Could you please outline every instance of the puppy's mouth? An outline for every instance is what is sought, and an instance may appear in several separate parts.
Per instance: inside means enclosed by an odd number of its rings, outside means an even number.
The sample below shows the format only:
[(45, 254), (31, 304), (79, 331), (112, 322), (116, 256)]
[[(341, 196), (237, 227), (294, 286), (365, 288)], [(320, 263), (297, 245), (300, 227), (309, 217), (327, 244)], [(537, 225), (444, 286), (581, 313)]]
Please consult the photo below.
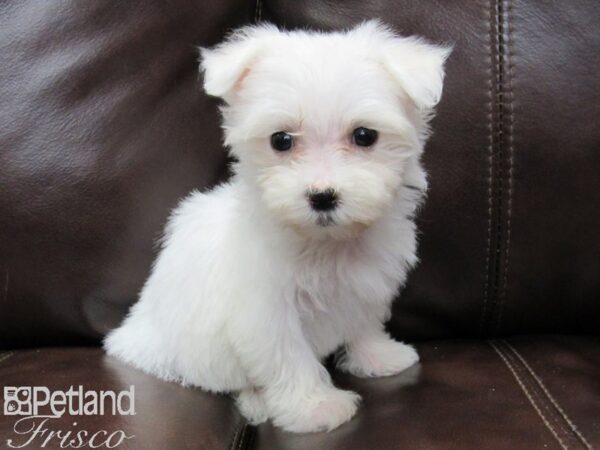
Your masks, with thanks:
[(335, 225), (335, 220), (330, 213), (322, 213), (318, 215), (316, 223), (321, 227), (326, 227), (330, 226)]

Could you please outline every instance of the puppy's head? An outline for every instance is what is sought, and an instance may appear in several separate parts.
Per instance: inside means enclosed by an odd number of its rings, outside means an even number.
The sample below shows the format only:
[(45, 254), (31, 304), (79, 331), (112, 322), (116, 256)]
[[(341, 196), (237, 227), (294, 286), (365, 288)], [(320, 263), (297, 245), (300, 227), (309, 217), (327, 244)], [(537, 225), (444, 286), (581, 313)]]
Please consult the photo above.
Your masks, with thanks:
[(418, 161), (427, 135), (427, 123), (442, 93), (443, 65), (450, 51), (415, 38), (399, 37), (377, 21), (369, 21), (347, 32), (319, 33), (302, 31), (284, 32), (268, 25), (242, 28), (217, 48), (201, 51), (205, 90), (209, 94), (224, 99), (226, 104), (222, 109), (226, 143), (239, 161), (237, 171), (240, 178), (258, 191), (260, 198), (277, 219), (305, 235), (344, 238), (354, 236), (375, 222), (384, 214), (406, 183), (425, 191), (426, 181)]

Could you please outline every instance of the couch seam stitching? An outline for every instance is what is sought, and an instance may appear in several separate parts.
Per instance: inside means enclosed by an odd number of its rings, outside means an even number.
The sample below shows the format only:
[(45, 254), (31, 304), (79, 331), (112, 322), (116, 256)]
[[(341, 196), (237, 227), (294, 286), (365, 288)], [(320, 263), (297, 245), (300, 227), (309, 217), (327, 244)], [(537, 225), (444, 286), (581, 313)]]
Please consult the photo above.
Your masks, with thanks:
[[(547, 413), (548, 420), (553, 423), (554, 423), (561, 435), (563, 436), (565, 444), (573, 442), (577, 445), (580, 444), (567, 427), (557, 412), (552, 407), (552, 406), (536, 386), (524, 367), (513, 354), (506, 349), (504, 349), (505, 355), (514, 365), (516, 371), (522, 373), (523, 378), (527, 378), (533, 398), (534, 396), (539, 402), (540, 407), (544, 409)], [(506, 346), (506, 341), (503, 340), (498, 342)]]
[(243, 445), (245, 441), (245, 437), (248, 426), (248, 425), (249, 424), (245, 423), (242, 429), (242, 433), (239, 440), (237, 448), (237, 450), (241, 450)]
[(495, 203), (494, 207), (496, 211), (494, 248), (493, 250), (494, 260), (494, 265), (492, 291), (494, 295), (492, 297), (492, 309), (488, 317), (488, 325), (493, 331), (492, 320), (497, 310), (499, 299), (499, 288), (498, 284), (499, 280), (500, 262), (499, 253), (502, 234), (502, 208), (503, 186), (503, 169), (502, 165), (504, 156), (504, 119), (505, 115), (504, 106), (505, 99), (504, 86), (504, 58), (505, 53), (504, 30), (504, 0), (498, 0), (495, 2), (496, 12), (496, 35), (497, 55), (496, 78), (496, 115), (497, 113), (495, 136), (496, 151), (494, 160), (495, 182), (493, 187), (495, 195)]
[(541, 379), (531, 367), (521, 353), (517, 351), (515, 347), (511, 345), (507, 340), (503, 340), (504, 344), (513, 352), (530, 374), (550, 401), (554, 406), (572, 431), (579, 439), (588, 450), (594, 450), (591, 445), (571, 420), (555, 398), (551, 394)]
[(261, 0), (257, 0), (256, 2), (255, 11), (255, 22), (259, 22), (262, 21), (262, 2)]
[(512, 18), (513, 3), (509, 0), (507, 3), (507, 9), (502, 13), (506, 15), (507, 35), (507, 49), (504, 53), (507, 67), (506, 73), (505, 86), (503, 94), (508, 94), (508, 105), (506, 117), (507, 121), (507, 131), (504, 135), (508, 149), (507, 194), (506, 235), (504, 252), (503, 277), (502, 286), (497, 305), (497, 313), (496, 330), (499, 331), (502, 322), (503, 312), (506, 301), (510, 256), (510, 251), (512, 216), (513, 178), (514, 156), (514, 141), (513, 137), (514, 125), (514, 90), (513, 86), (514, 70), (513, 45), (513, 34), (514, 30)]
[(495, 43), (496, 50), (495, 79), (496, 85), (494, 111), (496, 115), (495, 126), (493, 132), (495, 150), (493, 160), (494, 178), (493, 182), (492, 215), (495, 210), (495, 221), (492, 220), (495, 230), (495, 238), (493, 242), (493, 247), (488, 250), (494, 253), (489, 257), (493, 259), (493, 272), (491, 276), (490, 289), (491, 308), (486, 319), (489, 330), (493, 331), (494, 325), (493, 320), (497, 313), (501, 294), (500, 278), (502, 269), (500, 252), (503, 232), (503, 220), (504, 172), (503, 167), (505, 140), (505, 91), (504, 87), (505, 79), (505, 57), (504, 0), (496, 0), (494, 4), (495, 22)]
[(0, 353), (0, 363), (4, 362), (15, 354), (15, 352), (11, 351), (8, 352)]
[(243, 424), (242, 426), (238, 426), (234, 435), (230, 448), (230, 450), (234, 450), (234, 449), (237, 445), (238, 441), (237, 439), (240, 432), (243, 427)]
[(496, 352), (510, 371), (532, 406), (542, 420), (546, 427), (552, 434), (564, 450), (568, 450), (568, 448), (559, 437), (556, 431), (548, 420), (535, 401), (522, 380), (512, 365), (496, 344), (489, 340), (488, 343)]
[[(487, 214), (488, 218), (487, 223), (486, 255), (485, 264), (485, 278), (482, 308), (480, 326), (480, 331), (484, 334), (488, 307), (490, 278), (489, 273), (491, 257), (490, 258), (491, 242), (492, 218), (492, 204), (493, 152), (493, 146), (494, 142), (493, 135), (493, 97), (492, 84), (493, 70), (490, 70), (490, 76), (488, 79), (488, 111), (487, 115), (488, 141), (488, 155), (487, 159), (488, 169), (488, 173), (486, 178), (487, 184)], [(488, 41), (489, 51), (488, 56), (489, 68), (494, 64), (492, 35), (494, 28), (492, 21), (492, 15), (491, 10), (495, 0), (491, 0), (488, 4), (486, 1), (488, 28)]]

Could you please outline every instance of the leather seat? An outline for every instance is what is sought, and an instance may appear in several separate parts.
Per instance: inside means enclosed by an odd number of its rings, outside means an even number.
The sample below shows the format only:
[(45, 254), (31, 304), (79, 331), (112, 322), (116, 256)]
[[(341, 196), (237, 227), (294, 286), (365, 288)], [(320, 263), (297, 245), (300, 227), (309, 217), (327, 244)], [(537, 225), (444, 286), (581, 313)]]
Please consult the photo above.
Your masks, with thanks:
[(527, 337), (503, 340), (437, 341), (418, 344), (422, 362), (397, 377), (364, 380), (347, 375), (334, 376), (339, 386), (358, 391), (364, 399), (356, 419), (345, 426), (324, 435), (299, 436), (281, 432), (268, 425), (258, 427), (256, 448), (276, 449), (458, 449), (588, 449), (600, 444), (600, 403), (597, 397), (600, 386), (600, 340), (596, 338), (553, 336)]
[[(362, 379), (333, 371), (337, 386), (358, 391), (363, 399), (358, 415), (349, 423), (329, 433), (298, 435), (280, 431), (268, 424), (257, 427), (249, 426), (240, 416), (230, 398), (160, 381), (104, 355), (99, 348), (49, 348), (8, 352), (0, 356), (0, 379), (4, 385), (43, 385), (55, 390), (66, 390), (72, 385), (85, 385), (87, 389), (121, 391), (135, 385), (136, 416), (92, 417), (77, 417), (78, 427), (71, 427), (72, 417), (65, 416), (52, 426), (57, 429), (120, 430), (136, 437), (127, 442), (130, 448), (151, 449), (181, 448), (192, 449), (241, 448), (276, 449), (387, 449), (404, 448), (427, 449), (464, 449), (468, 448), (503, 449), (589, 449), (600, 444), (600, 338), (545, 335), (492, 340), (449, 340), (425, 342), (417, 345), (421, 358), (421, 363), (398, 376), (380, 379)], [(11, 436), (13, 420), (0, 420), (0, 436)]]
[[(136, 415), (65, 416), (52, 422), (52, 429), (122, 431), (134, 437), (121, 446), (134, 449), (366, 449), (455, 449), (588, 449), (600, 447), (600, 219), (600, 76), (600, 9), (595, 1), (436, 0), (218, 0), (61, 1), (7, 0), (0, 9), (0, 387), (44, 386), (57, 391), (80, 385), (87, 389), (120, 391), (134, 385)], [(362, 406), (354, 420), (329, 433), (298, 435), (282, 432), (269, 425), (248, 426), (229, 398), (155, 379), (105, 356), (98, 346), (104, 334), (119, 323), (137, 295), (156, 253), (155, 244), (171, 208), (190, 190), (208, 188), (227, 178), (227, 153), (222, 149), (216, 101), (201, 93), (195, 46), (216, 45), (231, 28), (267, 19), (283, 27), (340, 28), (377, 16), (403, 34), (419, 34), (434, 42), (452, 44), (445, 89), (423, 161), (431, 179), (428, 200), (418, 219), (421, 261), (395, 303), (388, 330), (399, 339), (417, 343), (422, 363), (395, 377), (363, 380), (333, 371), (336, 384), (362, 394)], [(14, 431), (16, 416), (0, 415), (0, 448), (25, 438)], [(44, 448), (61, 448), (54, 438)]]
[[(0, 379), (3, 386), (46, 386), (52, 391), (66, 391), (72, 386), (82, 385), (87, 390), (120, 392), (134, 386), (135, 415), (95, 415), (74, 417), (67, 414), (60, 419), (54, 420), (48, 428), (55, 430), (86, 430), (91, 434), (101, 430), (111, 433), (121, 430), (127, 435), (136, 437), (124, 441), (124, 448), (154, 449), (183, 448), (200, 448), (208, 449), (227, 448), (242, 421), (234, 404), (227, 397), (208, 394), (196, 389), (188, 389), (174, 383), (167, 383), (145, 374), (104, 355), (99, 347), (55, 347), (7, 352), (0, 356)], [(15, 445), (22, 445), (31, 437), (31, 433), (18, 434), (14, 432), (14, 425), (19, 416), (3, 416), (0, 422), (0, 447), (4, 448), (6, 438), (12, 438)], [(44, 448), (61, 448), (59, 439), (53, 439)], [(33, 448), (41, 448), (42, 438), (29, 445)], [(29, 429), (28, 424), (18, 429)]]

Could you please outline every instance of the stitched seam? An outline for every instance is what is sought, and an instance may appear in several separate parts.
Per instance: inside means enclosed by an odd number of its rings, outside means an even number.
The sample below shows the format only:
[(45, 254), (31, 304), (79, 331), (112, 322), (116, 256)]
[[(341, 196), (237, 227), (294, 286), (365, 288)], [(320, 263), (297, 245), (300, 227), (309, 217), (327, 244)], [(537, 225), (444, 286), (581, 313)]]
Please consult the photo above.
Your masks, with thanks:
[[(526, 377), (532, 379), (532, 391), (536, 392), (538, 398), (548, 413), (548, 414), (552, 416), (554, 422), (563, 433), (564, 437), (575, 444), (578, 448), (583, 443), (579, 441), (577, 436), (572, 433), (572, 429), (568, 429), (568, 425), (556, 407), (556, 404), (550, 401), (548, 395), (544, 396), (543, 388), (541, 390), (538, 382), (536, 387), (536, 379), (531, 372), (529, 372), (522, 359), (516, 357), (515, 353), (511, 350), (516, 350), (503, 340), (504, 345), (509, 349), (504, 351), (512, 353), (508, 356), (514, 363), (522, 369)], [(551, 408), (553, 404), (555, 408)]]
[(230, 450), (234, 450), (234, 449), (237, 445), (238, 442), (237, 439), (240, 432), (243, 427), (242, 425), (242, 427), (238, 427), (234, 435), (230, 448)]
[(4, 362), (5, 361), (15, 354), (15, 352), (7, 352), (5, 353), (1, 353), (0, 356), (0, 363)]
[(243, 445), (245, 442), (245, 437), (248, 426), (246, 423), (243, 428), (242, 432), (238, 445), (237, 450), (241, 450)]
[(262, 2), (261, 0), (257, 0), (256, 2), (255, 13), (255, 22), (260, 22), (262, 19)]
[(551, 403), (552, 403), (558, 412), (567, 424), (573, 433), (577, 436), (584, 446), (590, 450), (593, 450), (591, 445), (570, 419), (566, 413), (549, 391), (538, 375), (533, 370), (524, 357), (507, 340), (503, 340), (504, 344), (513, 352), (527, 370)]
[(504, 85), (505, 80), (504, 69), (505, 48), (504, 35), (504, 0), (497, 0), (495, 5), (496, 23), (496, 98), (495, 110), (497, 115), (495, 134), (496, 154), (494, 159), (495, 177), (495, 181), (494, 186), (496, 195), (494, 207), (496, 212), (495, 230), (496, 234), (494, 244), (494, 262), (492, 284), (492, 309), (488, 318), (490, 323), (497, 310), (499, 299), (499, 284), (501, 267), (500, 262), (501, 239), (503, 230), (502, 215), (502, 201), (504, 194), (503, 166), (504, 152), (504, 139), (505, 131), (504, 120), (505, 112), (504, 104), (505, 100)]
[(493, 342), (488, 342), (501, 358), (514, 377), (523, 392), (538, 415), (542, 420), (546, 427), (552, 434), (563, 449), (568, 450), (568, 448), (556, 431), (534, 398), (533, 394), (529, 390), (515, 367), (510, 361), (506, 354), (502, 351), (498, 345)]
[(514, 72), (513, 53), (512, 55), (513, 41), (512, 11), (513, 7), (512, 2), (509, 0), (508, 5), (502, 12), (506, 15), (507, 33), (507, 49), (504, 54), (506, 59), (506, 63), (505, 92), (505, 96), (508, 106), (506, 113), (507, 124), (506, 129), (505, 139), (508, 149), (508, 168), (507, 195), (506, 234), (504, 258), (502, 288), (498, 297), (497, 312), (496, 330), (500, 329), (507, 292), (509, 265), (511, 235), (512, 215), (513, 179), (514, 153), (514, 140), (513, 136), (514, 124), (514, 91), (513, 86)]
[[(488, 108), (487, 118), (488, 138), (488, 156), (487, 161), (488, 165), (487, 184), (487, 213), (488, 217), (487, 226), (485, 273), (485, 278), (481, 318), (480, 325), (480, 330), (483, 334), (486, 322), (489, 298), (489, 285), (490, 279), (489, 275), (491, 256), (490, 258), (491, 242), (492, 218), (492, 196), (493, 166), (493, 146), (494, 142), (493, 135), (493, 110), (492, 73), (490, 69), (490, 76), (488, 79), (488, 100), (487, 104)], [(489, 55), (488, 59), (489, 67), (493, 65), (493, 42), (492, 38), (493, 32), (493, 26), (491, 9), (494, 1), (486, 4), (489, 31), (488, 35)]]
[[(486, 278), (483, 303), (481, 328), (482, 332), (487, 328), (494, 330), (500, 326), (508, 276), (506, 264), (508, 263), (507, 243), (503, 239), (506, 229), (510, 223), (509, 212), (505, 210), (504, 205), (509, 203), (506, 184), (513, 184), (505, 179), (507, 172), (512, 179), (512, 174), (505, 168), (506, 162), (507, 132), (510, 131), (510, 109), (512, 105), (507, 106), (507, 99), (512, 94), (504, 92), (508, 77), (507, 68), (508, 64), (506, 31), (508, 18), (506, 13), (505, 0), (492, 0), (490, 7), (490, 48), (493, 59), (490, 64), (495, 90), (492, 96), (491, 115), (491, 144), (492, 152), (488, 159), (491, 173), (488, 179), (488, 238), (486, 260)], [(511, 202), (507, 210), (512, 208)], [(509, 162), (512, 166), (512, 157)]]
[(528, 381), (527, 384), (533, 397), (534, 397), (538, 400), (538, 404), (546, 411), (548, 419), (555, 425), (563, 438), (565, 445), (573, 443), (576, 447), (580, 447), (580, 443), (577, 439), (566, 426), (560, 416), (540, 390), (536, 385), (534, 381), (523, 366), (509, 349), (505, 348), (505, 341), (498, 341), (504, 345), (502, 345), (504, 353), (508, 360), (510, 360), (514, 366), (516, 371), (521, 373), (522, 379)]
[(531, 394), (522, 380), (513, 366), (497, 345), (494, 342), (488, 341), (488, 343), (496, 352), (500, 357), (512, 374), (523, 392), (547, 428), (552, 434), (563, 449), (568, 450), (568, 448), (562, 441), (533, 398)]
[(249, 426), (248, 422), (244, 419), (242, 419), (242, 425), (238, 427), (234, 435), (231, 446), (230, 445), (230, 450), (240, 450), (244, 447), (246, 435), (248, 430)]

